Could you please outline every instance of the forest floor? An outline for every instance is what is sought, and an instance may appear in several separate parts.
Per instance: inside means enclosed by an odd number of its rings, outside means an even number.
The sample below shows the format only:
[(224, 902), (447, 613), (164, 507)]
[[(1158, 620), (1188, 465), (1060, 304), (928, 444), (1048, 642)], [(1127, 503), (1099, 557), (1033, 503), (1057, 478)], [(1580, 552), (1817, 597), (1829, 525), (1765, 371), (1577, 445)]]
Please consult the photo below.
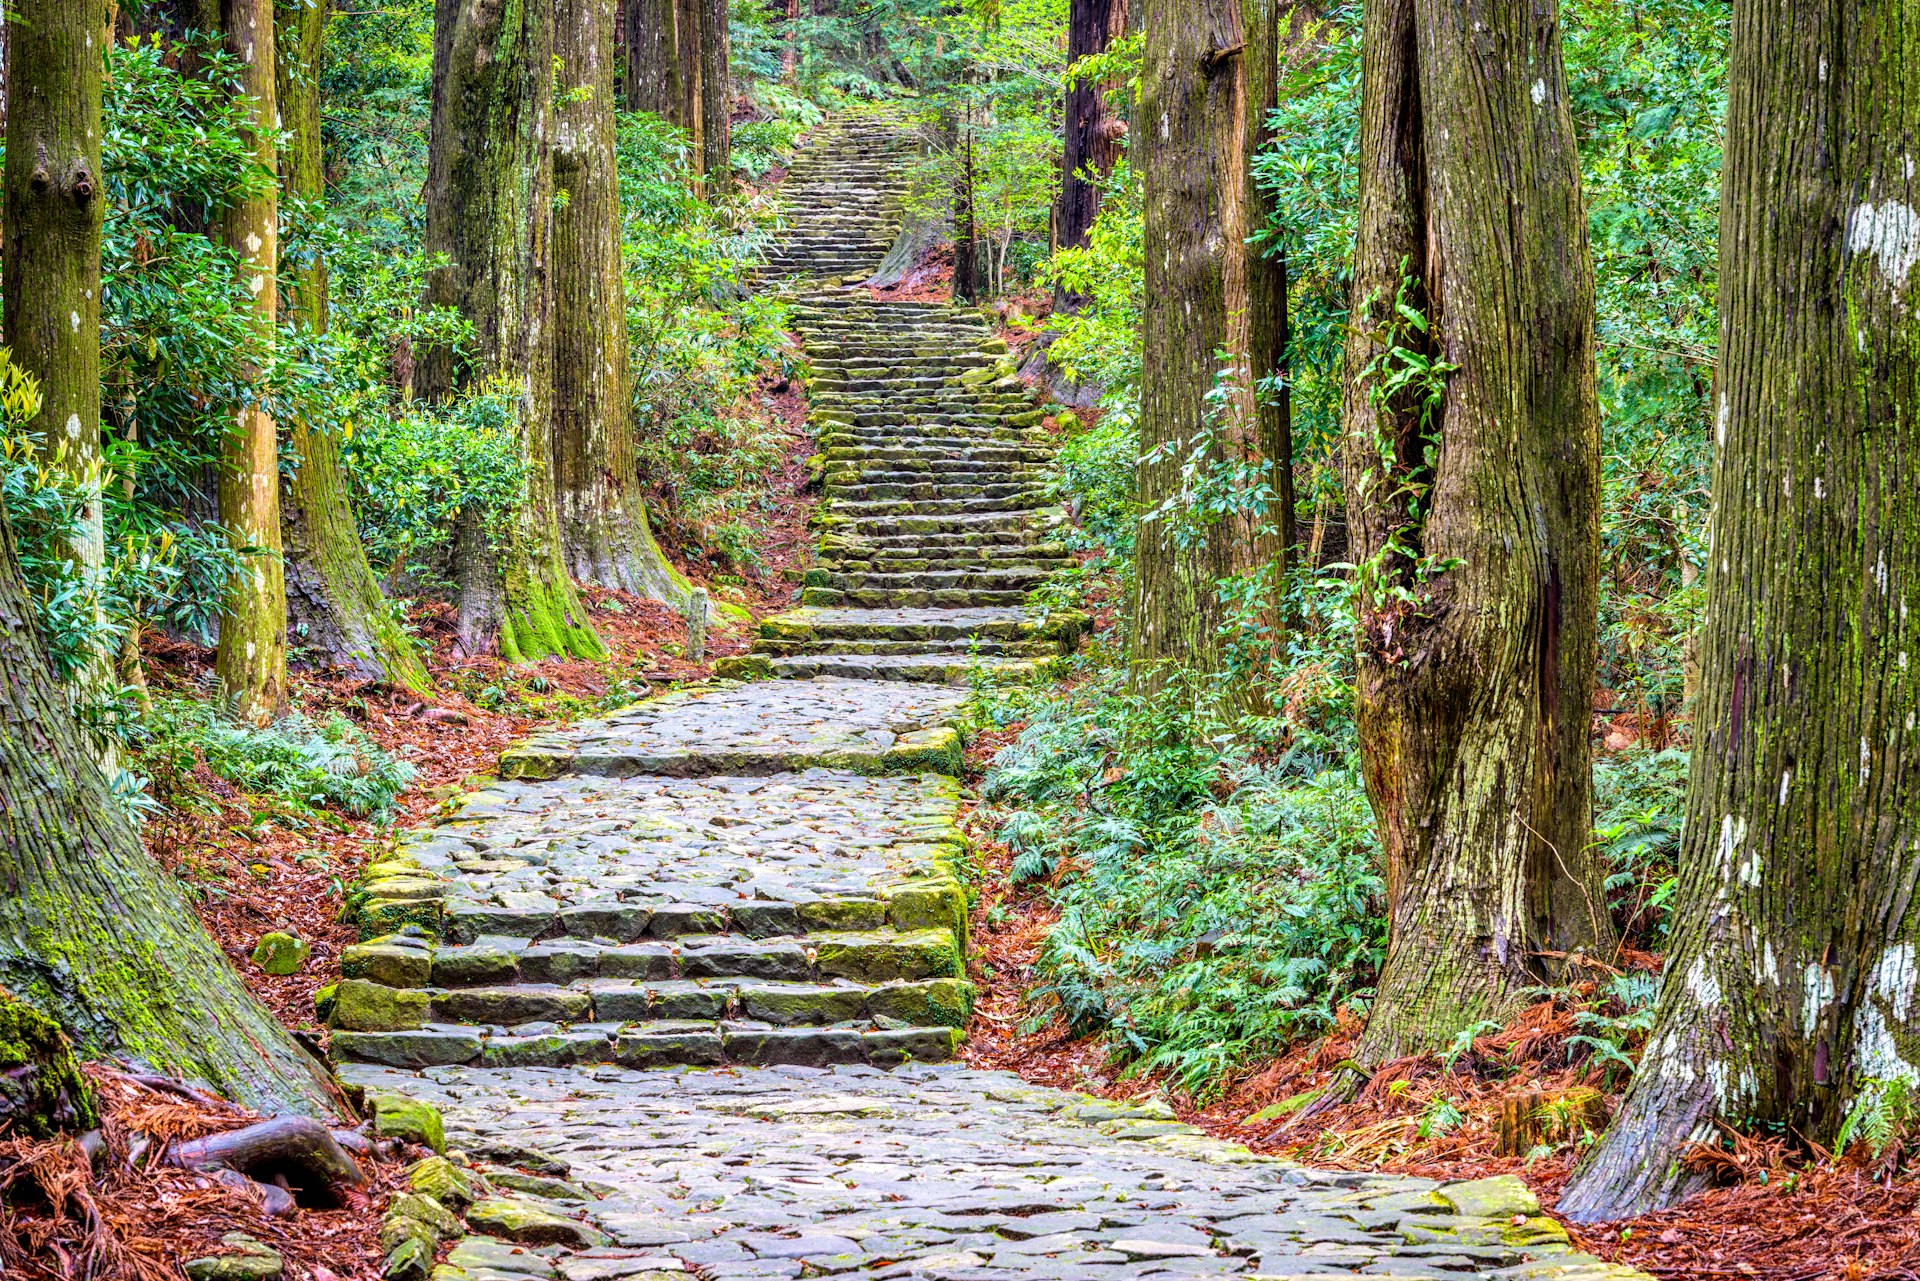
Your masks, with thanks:
[[(1451, 1072), (1432, 1056), (1390, 1063), (1348, 1104), (1307, 1117), (1294, 1116), (1300, 1097), (1327, 1085), (1356, 1042), (1361, 1020), (1345, 1016), (1330, 1035), (1236, 1074), (1217, 1098), (1203, 1106), (1157, 1079), (1128, 1075), (1102, 1039), (1074, 1038), (1056, 1023), (1034, 1030), (1027, 994), (1041, 982), (1034, 966), (1057, 915), (1042, 886), (1010, 881), (1011, 854), (976, 825), (969, 831), (983, 857), (984, 874), (972, 928), (972, 976), (979, 994), (963, 1057), (973, 1066), (1013, 1071), (1031, 1082), (1118, 1099), (1157, 1097), (1211, 1135), (1314, 1166), (1461, 1180), (1513, 1173), (1533, 1187), (1549, 1214), (1577, 1158), (1577, 1148), (1563, 1142), (1545, 1159), (1496, 1155), (1503, 1106), (1529, 1097), (1598, 1089), (1610, 1116), (1625, 1085), (1586, 1063), (1568, 1067), (1567, 1038), (1577, 1030), (1570, 1013), (1548, 1002), (1530, 1009), (1505, 1030), (1479, 1038)], [(1582, 1250), (1672, 1281), (1722, 1277), (1770, 1281), (1913, 1281), (1920, 1276), (1920, 1182), (1855, 1162), (1797, 1160), (1783, 1144), (1741, 1140), (1732, 1153), (1701, 1153), (1692, 1158), (1721, 1184), (1673, 1210), (1613, 1223), (1567, 1226)], [(973, 782), (1024, 726), (1017, 723), (975, 737), (967, 746)], [(1464, 1116), (1457, 1129), (1427, 1139), (1419, 1135), (1422, 1115), (1437, 1096), (1451, 1102)], [(1626, 963), (1657, 969), (1658, 957), (1629, 952)]]

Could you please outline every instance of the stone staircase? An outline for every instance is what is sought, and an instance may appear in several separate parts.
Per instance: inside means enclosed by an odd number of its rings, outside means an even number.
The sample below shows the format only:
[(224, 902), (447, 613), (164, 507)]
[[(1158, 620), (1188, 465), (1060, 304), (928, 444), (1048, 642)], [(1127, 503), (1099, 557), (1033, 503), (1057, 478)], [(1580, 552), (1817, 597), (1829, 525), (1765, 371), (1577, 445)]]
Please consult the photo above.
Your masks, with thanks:
[[(812, 280), (794, 298), (795, 326), (811, 364), (810, 403), (824, 467), (824, 501), (815, 517), (823, 537), (795, 610), (763, 621), (753, 655), (725, 663), (723, 675), (805, 677), (825, 676), (958, 683), (977, 675), (1000, 678), (1022, 675), (1073, 649), (1089, 623), (1084, 615), (1035, 611), (1025, 605), (1032, 590), (1072, 561), (1058, 534), (1066, 518), (1045, 485), (1052, 444), (1003, 340), (994, 336), (981, 311), (937, 303), (876, 301), (868, 288), (832, 283), (853, 256), (865, 255), (847, 275), (857, 280), (873, 269), (889, 240), (861, 220), (843, 252), (825, 258), (819, 241), (807, 239), (777, 263), (787, 275)], [(864, 116), (829, 137), (786, 193), (795, 227), (811, 228), (836, 215), (809, 206), (877, 181), (871, 156), (885, 153), (885, 119)], [(858, 220), (893, 201), (887, 194), (845, 216)]]
[(836, 281), (867, 276), (886, 253), (895, 236), (917, 147), (907, 127), (882, 108), (867, 108), (840, 115), (821, 127), (796, 155), (782, 184), (783, 230), (778, 244), (770, 255), (762, 277), (772, 280)]
[(478, 1067), (891, 1064), (952, 1058), (971, 1003), (963, 965), (967, 912), (956, 780), (960, 742), (951, 720), (961, 693), (913, 685), (827, 680), (696, 687), (516, 747), (501, 756), (501, 780), (449, 803), (438, 824), (402, 834), (393, 853), (368, 868), (357, 916), (364, 941), (348, 949), (326, 1010), (335, 1058), (397, 1068)]

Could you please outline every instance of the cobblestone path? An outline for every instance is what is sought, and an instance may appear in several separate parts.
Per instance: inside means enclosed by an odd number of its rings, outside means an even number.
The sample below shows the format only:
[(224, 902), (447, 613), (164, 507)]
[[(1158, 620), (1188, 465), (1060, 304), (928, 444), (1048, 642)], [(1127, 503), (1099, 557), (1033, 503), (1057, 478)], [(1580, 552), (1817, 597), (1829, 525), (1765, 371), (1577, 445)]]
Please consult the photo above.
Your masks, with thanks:
[[(1304, 1170), (1204, 1136), (1157, 1103), (1113, 1104), (952, 1062), (972, 1001), (964, 964), (971, 855), (958, 825), (961, 691), (943, 683), (973, 649), (1015, 665), (1072, 641), (1008, 599), (872, 603), (858, 586), (823, 584), (762, 643), (776, 670), (813, 679), (716, 681), (521, 744), (502, 755), (500, 779), (458, 800), (369, 868), (357, 908), (364, 942), (349, 950), (327, 1008), (342, 1083), (364, 1095), (381, 1131), (446, 1150), (412, 1169), (413, 1193), (395, 1199), (383, 1232), (395, 1281), (569, 1281), (668, 1281), (841, 1276), (967, 1280), (1205, 1276), (1590, 1279), (1633, 1276), (1574, 1253), (1517, 1179), (1458, 1184)], [(994, 548), (1022, 547), (1031, 506), (964, 510), (965, 499), (932, 499), (962, 505), (925, 518), (938, 526), (990, 518)], [(908, 519), (876, 509), (850, 517), (870, 547)], [(842, 678), (907, 673), (917, 681)]]

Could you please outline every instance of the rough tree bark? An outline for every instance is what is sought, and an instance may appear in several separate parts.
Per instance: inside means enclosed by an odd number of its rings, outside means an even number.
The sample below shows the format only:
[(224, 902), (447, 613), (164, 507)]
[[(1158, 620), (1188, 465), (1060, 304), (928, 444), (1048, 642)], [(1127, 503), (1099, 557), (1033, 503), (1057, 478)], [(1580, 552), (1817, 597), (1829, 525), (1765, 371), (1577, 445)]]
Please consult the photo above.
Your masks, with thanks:
[(699, 28), (699, 95), (701, 170), (709, 197), (723, 195), (731, 190), (732, 180), (730, 119), (732, 107), (730, 61), (729, 0), (696, 0)]
[[(1098, 214), (1101, 192), (1094, 178), (1110, 175), (1119, 155), (1119, 139), (1125, 135), (1125, 124), (1107, 108), (1106, 87), (1098, 81), (1083, 79), (1072, 82), (1066, 90), (1063, 116), (1064, 138), (1061, 194), (1056, 216), (1057, 237), (1060, 248), (1084, 247)], [(1072, 0), (1069, 17), (1068, 64), (1103, 53), (1111, 41), (1126, 32), (1128, 0)], [(1056, 287), (1056, 307), (1076, 312), (1088, 299)]]
[[(381, 680), (422, 693), (431, 689), (431, 680), (417, 651), (395, 620), (373, 574), (349, 504), (349, 491), (335, 437), (296, 418), (288, 426), (296, 464), (285, 486), (283, 512), (289, 618), (304, 634), (305, 645), (323, 654), (330, 665), (360, 679)], [(324, 196), (319, 84), (325, 33), (330, 11), (326, 0), (281, 0), (276, 62), (278, 103), (289, 140), (282, 162), (283, 189), (294, 199), (319, 202)], [(289, 303), (299, 325), (323, 333), (328, 324), (327, 265), (317, 251), (293, 267)]]
[(428, 254), (446, 254), (447, 265), (430, 273), (425, 292), (428, 304), (456, 307), (475, 327), (471, 359), (458, 369), (447, 351), (431, 351), (416, 372), (423, 395), (443, 399), (461, 386), (486, 385), (509, 390), (515, 402), (514, 425), (523, 466), (519, 499), (492, 531), (479, 519), (461, 520), (455, 550), (461, 591), (459, 629), (463, 648), (471, 654), (494, 642), (510, 661), (530, 661), (554, 654), (597, 659), (605, 654), (566, 571), (554, 495), (551, 441), (553, 374), (551, 250), (553, 167), (551, 150), (554, 34), (552, 0), (506, 0), (493, 6), (438, 0), (425, 245)]
[(565, 197), (554, 213), (554, 470), (567, 561), (575, 579), (646, 596), (679, 608), (686, 602), (691, 585), (666, 561), (650, 531), (636, 469), (621, 247), (621, 222), (611, 97), (614, 0), (556, 0), (556, 51), (563, 93), (554, 131), (554, 182)]
[[(1368, 0), (1365, 11), (1358, 230), (1342, 457), (1352, 559), (1360, 568), (1358, 720), (1367, 785), (1386, 853), (1390, 946), (1358, 1060), (1364, 1067), (1447, 1046), (1463, 1028), (1513, 1012), (1522, 987), (1539, 979), (1541, 951), (1590, 952), (1611, 947), (1612, 931), (1590, 842), (1590, 710), (1594, 685), (1598, 575), (1598, 411), (1593, 356), (1593, 285), (1556, 7), (1533, 0)], [(1454, 368), (1422, 377), (1388, 350), (1396, 345)], [(1396, 302), (1426, 317), (1407, 322)]]
[[(81, 529), (72, 551), (83, 573), (97, 578), (105, 562), (101, 499), (100, 374), (99, 348), (102, 230), (106, 199), (101, 187), (101, 95), (109, 17), (107, 0), (15, 0), (6, 7), (8, 81), (20, 86), (6, 120), (4, 280), (4, 332), (15, 363), (37, 380), (43, 402), (33, 424), (63, 472), (88, 493)], [(111, 651), (103, 646), (87, 670), (78, 673), (74, 685), (82, 697), (107, 695), (116, 685)]]
[[(286, 659), (287, 608), (282, 551), (276, 422), (262, 404), (235, 405), (221, 441), (218, 489), (219, 520), (238, 544), (251, 549), (228, 585), (220, 622), (215, 668), (233, 712), (246, 720), (264, 724), (285, 707), (287, 694)], [(277, 127), (274, 14), (272, 0), (217, 0), (219, 27), (236, 62), (239, 90), (250, 109), (249, 137), (257, 165), (277, 173), (275, 134)], [(238, 197), (223, 214), (221, 239), (240, 259), (241, 282), (253, 300), (253, 317), (263, 345), (271, 347), (277, 328), (277, 194), (272, 188)], [(216, 0), (200, 0), (203, 14), (211, 18)]]
[(1275, 0), (1206, 0), (1198, 5), (1149, 0), (1143, 14), (1147, 62), (1142, 71), (1139, 119), (1149, 122), (1134, 142), (1145, 184), (1146, 296), (1144, 343), (1150, 353), (1143, 382), (1137, 484), (1142, 516), (1137, 543), (1131, 655), (1137, 679), (1151, 688), (1172, 662), (1203, 672), (1219, 672), (1227, 661), (1220, 632), (1227, 619), (1217, 584), (1223, 578), (1282, 569), (1293, 536), (1291, 442), (1284, 402), (1261, 392), (1258, 384), (1278, 368), (1285, 336), (1284, 272), (1246, 243), (1267, 216), (1250, 167), (1275, 90), (1278, 31)]
[(1920, 758), (1914, 730), (1920, 682), (1920, 294), (1920, 186), (1907, 155), (1920, 128), (1920, 2), (1735, 0), (1732, 19), (1720, 243), (1739, 247), (1738, 268), (1723, 275), (1715, 500), (1700, 692), (1674, 930), (1655, 1027), (1617, 1120), (1562, 1194), (1560, 1209), (1580, 1221), (1635, 1215), (1673, 1202), (1697, 1185), (1678, 1165), (1685, 1145), (1714, 1138), (1717, 1119), (1830, 1146), (1848, 1110), (1881, 1082), (1920, 1074), (1920, 1011), (1914, 1004), (1920, 931)]
[(955, 121), (949, 116), (951, 138), (958, 166), (954, 199), (954, 239), (951, 296), (955, 302), (976, 303), (979, 290), (979, 244), (975, 208), (975, 172), (973, 148), (972, 107), (970, 100), (965, 107), (963, 121)]
[(685, 95), (681, 82), (680, 45), (677, 0), (625, 0), (627, 62), (626, 67), (626, 98), (629, 110), (647, 111), (684, 128), (683, 114)]
[(675, 0), (676, 59), (681, 98), (675, 122), (689, 133), (689, 166), (697, 178), (704, 176), (705, 168), (703, 76), (702, 25), (700, 10), (705, 0)]
[(330, 1090), (317, 1064), (253, 996), (182, 897), (178, 880), (144, 853), (135, 831), (108, 789), (66, 706), (37, 632), (9, 530), (0, 522), (0, 733), (0, 986), (59, 1022), (87, 1055), (126, 1054), (164, 1072), (204, 1083), (218, 1093), (262, 1112), (325, 1116), (333, 1111)]

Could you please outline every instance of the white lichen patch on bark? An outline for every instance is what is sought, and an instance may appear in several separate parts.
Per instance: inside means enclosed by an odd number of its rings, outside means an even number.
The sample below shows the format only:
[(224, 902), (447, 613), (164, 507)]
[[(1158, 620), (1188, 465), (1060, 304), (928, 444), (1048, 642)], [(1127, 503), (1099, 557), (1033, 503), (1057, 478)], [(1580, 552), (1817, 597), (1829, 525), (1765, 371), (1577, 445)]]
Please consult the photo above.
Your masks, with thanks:
[(1898, 200), (1889, 200), (1878, 205), (1866, 201), (1853, 210), (1848, 223), (1848, 250), (1853, 254), (1871, 256), (1877, 263), (1881, 274), (1897, 288), (1904, 288), (1914, 264), (1920, 263), (1920, 215), (1910, 206)]
[(1901, 1054), (1896, 1027), (1907, 1025), (1912, 1008), (1916, 982), (1920, 982), (1920, 971), (1916, 970), (1914, 945), (1900, 942), (1883, 950), (1855, 1015), (1855, 1064), (1860, 1078), (1882, 1081), (1920, 1079), (1920, 1070)]

